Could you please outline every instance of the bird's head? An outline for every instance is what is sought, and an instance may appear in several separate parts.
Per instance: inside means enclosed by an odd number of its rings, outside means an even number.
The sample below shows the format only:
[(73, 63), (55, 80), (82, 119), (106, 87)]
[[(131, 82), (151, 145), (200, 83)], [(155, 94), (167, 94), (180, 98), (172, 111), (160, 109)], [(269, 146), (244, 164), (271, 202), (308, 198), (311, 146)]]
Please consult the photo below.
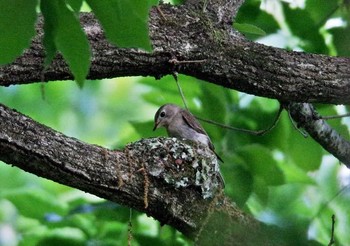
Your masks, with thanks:
[(173, 104), (166, 104), (162, 106), (161, 106), (156, 113), (154, 119), (154, 126), (153, 131), (154, 131), (158, 128), (163, 127), (167, 128), (173, 119), (174, 116), (179, 112), (180, 108), (177, 106)]

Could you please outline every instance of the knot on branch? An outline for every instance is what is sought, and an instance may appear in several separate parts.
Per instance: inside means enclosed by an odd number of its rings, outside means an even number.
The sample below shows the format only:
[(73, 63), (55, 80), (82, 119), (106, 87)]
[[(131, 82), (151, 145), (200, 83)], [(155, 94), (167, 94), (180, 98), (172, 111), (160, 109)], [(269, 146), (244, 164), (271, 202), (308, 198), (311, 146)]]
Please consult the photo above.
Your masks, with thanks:
[(186, 140), (181, 141), (175, 138), (166, 138), (162, 137), (160, 138), (142, 139), (126, 146), (126, 149), (130, 158), (137, 158), (141, 164), (142, 163), (148, 175), (157, 178), (161, 179), (166, 183), (175, 187), (175, 188), (196, 187), (200, 188), (201, 195), (204, 199), (214, 197), (216, 192), (222, 188), (222, 185), (220, 181), (219, 165), (214, 153), (205, 146), (204, 145)]

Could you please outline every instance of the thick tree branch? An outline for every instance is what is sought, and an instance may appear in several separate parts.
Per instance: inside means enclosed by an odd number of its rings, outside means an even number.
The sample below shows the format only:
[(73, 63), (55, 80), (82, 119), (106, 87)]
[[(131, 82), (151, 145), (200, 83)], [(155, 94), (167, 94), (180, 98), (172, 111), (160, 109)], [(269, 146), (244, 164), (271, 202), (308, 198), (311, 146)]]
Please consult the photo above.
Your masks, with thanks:
[[(221, 193), (216, 169), (217, 161), (215, 155), (205, 146), (196, 144), (192, 146), (174, 139), (164, 138), (143, 140), (126, 146), (124, 150), (113, 151), (97, 146), (84, 143), (76, 139), (68, 137), (34, 121), (27, 117), (0, 104), (0, 159), (5, 162), (37, 175), (96, 195), (146, 213), (164, 224), (169, 224), (191, 238), (199, 240), (207, 238), (203, 231), (208, 230), (215, 224), (216, 228), (230, 228), (231, 232), (218, 232), (217, 236), (239, 239), (242, 243), (257, 239), (268, 238), (261, 235), (263, 227), (255, 220), (238, 209), (225, 197)], [(249, 229), (251, 236), (241, 232)], [(216, 216), (224, 216), (225, 220), (220, 219)]]
[[(175, 71), (229, 88), (260, 96), (278, 99), (284, 101), (332, 103), (336, 104), (348, 104), (350, 100), (350, 58), (345, 58), (286, 51), (281, 49), (266, 46), (248, 41), (232, 29), (232, 20), (228, 16), (236, 13), (242, 1), (228, 1), (219, 9), (218, 4), (223, 1), (188, 1), (186, 5), (178, 6), (173, 6), (165, 4), (159, 6), (163, 15), (153, 8), (150, 14), (149, 28), (154, 50), (151, 54), (135, 49), (124, 49), (116, 48), (106, 41), (100, 26), (92, 14), (86, 13), (80, 16), (82, 25), (88, 36), (93, 52), (92, 64), (88, 79), (98, 79), (125, 76), (152, 76), (159, 78)], [(48, 70), (43, 73), (43, 65), (44, 53), (41, 41), (43, 33), (42, 26), (42, 20), (40, 18), (37, 29), (38, 33), (31, 46), (24, 54), (11, 64), (0, 68), (0, 84), (4, 86), (41, 81), (73, 79), (62, 57), (58, 56)], [(192, 63), (187, 61), (202, 61)]]
[(262, 224), (243, 212), (221, 192), (219, 180), (217, 174), (217, 161), (215, 155), (204, 145), (187, 142), (182, 142), (174, 138), (162, 138), (146, 139), (127, 145), (123, 150), (113, 151), (94, 145), (87, 144), (73, 138), (68, 137), (34, 121), (26, 116), (19, 113), (0, 104), (0, 160), (42, 177), (61, 183), (138, 210), (146, 213), (164, 224), (168, 224), (195, 241), (197, 245), (284, 245), (285, 235), (291, 235), (290, 230), (286, 231), (279, 228)]

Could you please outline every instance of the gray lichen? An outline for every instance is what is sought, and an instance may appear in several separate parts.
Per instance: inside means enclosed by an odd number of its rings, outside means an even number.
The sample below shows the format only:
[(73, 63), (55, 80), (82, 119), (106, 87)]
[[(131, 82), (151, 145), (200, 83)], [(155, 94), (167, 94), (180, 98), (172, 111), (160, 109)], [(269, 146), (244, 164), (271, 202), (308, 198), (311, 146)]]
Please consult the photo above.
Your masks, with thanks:
[(191, 186), (198, 187), (200, 188), (201, 196), (205, 199), (213, 197), (218, 190), (222, 188), (221, 179), (220, 181), (219, 165), (215, 155), (204, 145), (186, 140), (181, 140), (174, 138), (166, 138), (162, 137), (158, 138), (142, 139), (126, 146), (130, 155), (137, 158), (142, 161), (149, 175), (164, 180), (165, 183), (179, 189)]

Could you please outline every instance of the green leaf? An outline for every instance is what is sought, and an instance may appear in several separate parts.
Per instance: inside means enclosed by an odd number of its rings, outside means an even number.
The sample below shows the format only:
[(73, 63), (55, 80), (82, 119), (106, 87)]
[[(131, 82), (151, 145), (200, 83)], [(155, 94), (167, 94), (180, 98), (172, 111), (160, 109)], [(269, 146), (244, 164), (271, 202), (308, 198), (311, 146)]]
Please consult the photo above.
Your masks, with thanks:
[(87, 38), (80, 26), (79, 22), (73, 13), (67, 7), (63, 1), (55, 0), (42, 0), (41, 5), (42, 11), (47, 25), (45, 29), (46, 31), (52, 29), (45, 37), (44, 44), (48, 49), (48, 57), (45, 62), (52, 61), (54, 47), (56, 47), (62, 54), (74, 76), (79, 86), (82, 86), (85, 79), (89, 71), (90, 63), (90, 50)]
[(140, 136), (142, 138), (147, 138), (159, 136), (167, 136), (167, 134), (165, 130), (165, 128), (160, 128), (155, 131), (152, 131), (152, 130), (154, 126), (154, 122), (152, 121), (144, 122), (140, 122), (130, 121), (130, 123), (136, 131)]
[(40, 6), (42, 13), (44, 17), (44, 33), (43, 44), (45, 48), (45, 52), (46, 54), (45, 58), (44, 63), (45, 68), (47, 68), (50, 64), (54, 58), (56, 53), (57, 49), (55, 42), (55, 36), (57, 32), (58, 20), (59, 19), (54, 17), (60, 14), (57, 12), (57, 8), (54, 8), (44, 0), (40, 2)]
[[(95, 235), (98, 230), (95, 225), (96, 221), (96, 217), (95, 217), (90, 214), (72, 214), (74, 215), (67, 216), (65, 220), (58, 224), (61, 227), (70, 227), (70, 226), (78, 228), (83, 231), (86, 235)], [(103, 221), (104, 220), (99, 218), (99, 220)]]
[(337, 51), (337, 55), (342, 56), (350, 57), (350, 49), (349, 45), (350, 41), (350, 27), (349, 25), (346, 27), (342, 27), (334, 28), (328, 31), (333, 35), (333, 42), (335, 46)]
[(67, 207), (61, 204), (50, 194), (38, 189), (29, 191), (23, 188), (24, 189), (11, 190), (4, 192), (2, 196), (10, 201), (14, 204), (21, 214), (30, 218), (34, 218), (39, 220), (43, 220), (45, 214), (49, 212), (53, 212), (59, 214), (65, 214)]
[(90, 50), (87, 38), (81, 27), (79, 22), (73, 14), (63, 3), (62, 1), (58, 1), (59, 14), (59, 25), (57, 30), (56, 43), (58, 50), (60, 51), (67, 62), (73, 74), (75, 79), (81, 87), (89, 71), (90, 63)]
[(177, 5), (183, 4), (184, 2), (184, 0), (172, 0), (172, 4)]
[(0, 161), (0, 186), (1, 188), (0, 197), (1, 199), (2, 192), (13, 187), (18, 187), (25, 186), (26, 184), (26, 180), (23, 174), (22, 176), (20, 170), (9, 166), (4, 163)]
[[(277, 22), (273, 17), (273, 16), (261, 10), (260, 5), (261, 5), (261, 1), (245, 1), (243, 5), (240, 8), (237, 14), (235, 21), (239, 23), (248, 23), (257, 26), (263, 30), (268, 34), (275, 33), (279, 28), (279, 26)], [(255, 35), (251, 35), (247, 32), (246, 36), (251, 39), (255, 39), (259, 37), (260, 36)]]
[(291, 30), (293, 34), (301, 39), (300, 45), (305, 51), (312, 52), (327, 54), (328, 50), (323, 37), (319, 31), (320, 25), (313, 20), (308, 12), (304, 9), (291, 9), (288, 4), (283, 2), (282, 4), (286, 19)]
[(143, 0), (87, 0), (87, 2), (101, 23), (106, 33), (107, 38), (112, 42), (121, 47), (135, 47), (142, 48), (148, 51), (151, 51), (151, 45), (148, 33), (148, 16), (151, 5), (149, 1)]
[(303, 170), (308, 171), (316, 170), (320, 166), (322, 158), (322, 154), (323, 152), (321, 146), (317, 143), (310, 137), (306, 138), (302, 136), (299, 132), (295, 131), (294, 130), (294, 134), (290, 134), (289, 138), (286, 141), (289, 146), (286, 150), (285, 154), (298, 166), (302, 168)]
[(277, 213), (278, 215), (289, 219), (291, 223), (297, 223), (302, 221), (305, 216), (310, 216), (314, 215), (318, 207), (315, 207), (309, 200), (309, 203), (301, 202), (299, 201), (306, 198), (302, 198), (306, 191), (309, 186), (307, 186), (304, 184), (286, 184), (282, 186), (270, 187), (269, 195), (269, 208)]
[(237, 150), (237, 154), (243, 159), (244, 159), (248, 169), (253, 174), (254, 180), (257, 178), (261, 178), (268, 185), (280, 185), (284, 183), (284, 176), (277, 163), (272, 156), (272, 152), (263, 146), (258, 144), (252, 144), (250, 145), (246, 145), (238, 149)]
[[(251, 136), (252, 141), (263, 145), (272, 149), (278, 149), (282, 151), (288, 151), (289, 144), (284, 140), (287, 139), (290, 134), (291, 129), (290, 128), (290, 120), (286, 112), (282, 112), (281, 116), (276, 126), (268, 132), (261, 136)], [(273, 124), (273, 120), (275, 119), (276, 113), (265, 114), (261, 111), (261, 122), (264, 124), (259, 126), (259, 129), (265, 129)]]
[[(166, 103), (173, 103), (183, 107), (183, 103), (175, 81), (172, 75), (162, 77), (160, 80), (155, 81), (154, 79), (148, 78), (144, 78), (139, 82), (153, 88), (148, 92), (143, 94), (142, 96), (144, 99), (146, 101), (157, 106), (158, 107)], [(188, 107), (192, 109), (198, 107), (196, 100), (201, 93), (200, 84), (197, 79), (189, 76), (179, 75), (178, 81), (187, 100)]]
[[(230, 195), (235, 202), (239, 207), (243, 207), (246, 202), (250, 196), (253, 190), (254, 179), (251, 173), (249, 172), (241, 166), (235, 165), (236, 166), (231, 165), (227, 165), (223, 164), (220, 168), (224, 171), (224, 174), (229, 174), (224, 177), (226, 185), (225, 192)], [(231, 157), (229, 162), (236, 163)], [(227, 157), (225, 160), (226, 161)]]
[(308, 176), (306, 172), (302, 169), (293, 163), (287, 163), (285, 162), (280, 164), (280, 166), (282, 166), (285, 175), (286, 181), (286, 183), (296, 183), (311, 184), (315, 184), (314, 180)]
[[(134, 236), (137, 241), (144, 246), (165, 245), (164, 244), (164, 240), (162, 240), (159, 238), (152, 236), (148, 235), (136, 234)], [(177, 246), (175, 245), (182, 245), (173, 241), (171, 245)]]
[(315, 22), (315, 23), (319, 23), (320, 26), (324, 24), (325, 21), (329, 18), (331, 14), (333, 14), (336, 9), (339, 8), (339, 1), (319, 0), (307, 0), (306, 3), (305, 9), (307, 10), (311, 17)]
[(253, 184), (254, 193), (256, 194), (263, 204), (266, 204), (268, 200), (269, 196), (269, 192), (268, 185), (265, 179), (264, 179), (260, 177), (254, 177), (254, 186)]
[(67, 4), (73, 9), (75, 13), (79, 13), (81, 7), (83, 2), (83, 0), (66, 0)]
[(240, 32), (246, 34), (251, 34), (261, 36), (265, 36), (266, 34), (266, 32), (260, 28), (254, 25), (245, 23), (240, 24), (240, 23), (235, 22), (233, 25), (234, 28)]
[(86, 237), (84, 233), (79, 229), (70, 227), (65, 227), (67, 228), (60, 228), (49, 231), (37, 244), (37, 246), (44, 246), (48, 245), (55, 246), (59, 246), (63, 245), (68, 246), (72, 246), (87, 245), (85, 244), (86, 240)]
[(37, 0), (1, 0), (0, 3), (0, 55), (0, 64), (6, 64), (11, 62), (17, 57), (22, 54), (23, 50), (29, 46), (32, 38), (35, 34), (35, 30), (34, 25), (37, 17), (36, 8), (37, 4), (38, 4)]
[(117, 204), (111, 202), (107, 202), (111, 205), (109, 206), (114, 205), (114, 207), (113, 209), (106, 207), (101, 207), (101, 208), (94, 211), (94, 215), (95, 214), (97, 218), (102, 219), (105, 221), (114, 221), (114, 222), (118, 221), (123, 223), (127, 223), (129, 221), (130, 217), (130, 208), (125, 207), (117, 205)]
[(215, 85), (209, 84), (203, 84), (201, 87), (202, 91), (202, 95), (200, 97), (204, 114), (205, 114), (210, 117), (211, 120), (222, 122), (224, 121), (226, 113), (226, 110), (224, 102), (225, 98), (225, 89), (221, 87)]
[[(211, 120), (223, 123), (225, 119), (226, 115), (226, 109), (225, 105), (226, 97), (226, 93), (224, 88), (211, 84), (205, 84), (201, 85), (202, 92), (199, 98), (201, 101), (201, 111), (199, 112), (194, 111), (193, 113), (202, 118)], [(225, 131), (221, 128), (212, 124), (202, 123), (203, 126), (211, 138), (214, 143), (216, 139), (217, 140), (221, 139)]]

